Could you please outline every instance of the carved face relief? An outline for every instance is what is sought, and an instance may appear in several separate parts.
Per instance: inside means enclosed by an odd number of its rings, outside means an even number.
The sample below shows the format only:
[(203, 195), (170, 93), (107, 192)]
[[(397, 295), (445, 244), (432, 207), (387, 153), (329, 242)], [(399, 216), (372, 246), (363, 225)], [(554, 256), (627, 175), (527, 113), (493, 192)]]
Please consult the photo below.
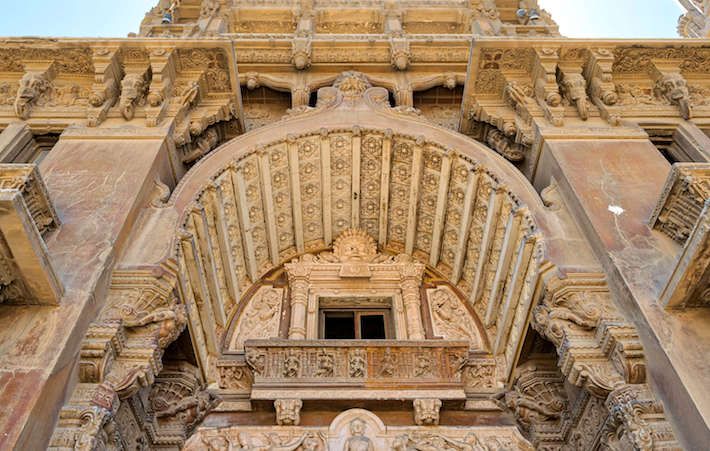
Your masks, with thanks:
[(333, 247), (334, 254), (338, 257), (341, 262), (347, 262), (370, 261), (376, 256), (376, 245), (374, 239), (365, 232), (359, 229), (350, 229), (343, 232), (335, 241)]
[(366, 90), (372, 86), (363, 73), (352, 71), (348, 71), (342, 73), (336, 80), (333, 85), (333, 87), (338, 88), (346, 97), (357, 97), (363, 95)]

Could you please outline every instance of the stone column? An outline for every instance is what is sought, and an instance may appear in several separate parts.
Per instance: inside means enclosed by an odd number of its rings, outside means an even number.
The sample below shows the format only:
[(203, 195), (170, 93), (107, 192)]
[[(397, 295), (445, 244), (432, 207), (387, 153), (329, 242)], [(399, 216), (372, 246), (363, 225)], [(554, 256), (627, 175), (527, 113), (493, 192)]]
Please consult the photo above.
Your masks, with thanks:
[(406, 265), (401, 271), (401, 275), (402, 279), (400, 284), (407, 323), (408, 338), (411, 340), (424, 340), (425, 336), (421, 314), (421, 302), (420, 289), (423, 270), (423, 266), (419, 264)]
[(290, 324), (288, 335), (288, 339), (306, 339), (306, 322), (308, 294), (308, 277), (307, 273), (295, 273), (289, 272), (290, 298), (291, 311)]

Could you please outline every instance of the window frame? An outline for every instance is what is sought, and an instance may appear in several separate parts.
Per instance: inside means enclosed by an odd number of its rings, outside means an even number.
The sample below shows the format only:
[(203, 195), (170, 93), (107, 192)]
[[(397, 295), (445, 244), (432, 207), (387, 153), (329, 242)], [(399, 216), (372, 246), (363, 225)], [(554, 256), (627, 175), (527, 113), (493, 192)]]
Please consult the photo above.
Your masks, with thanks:
[(353, 315), (355, 336), (354, 340), (367, 340), (362, 338), (361, 323), (360, 317), (365, 316), (383, 316), (385, 335), (385, 340), (394, 339), (394, 326), (392, 320), (392, 307), (359, 307), (355, 308), (341, 307), (332, 308), (330, 307), (320, 308), (318, 314), (318, 329), (319, 339), (326, 340), (337, 340), (325, 338), (325, 318), (327, 313), (352, 313)]

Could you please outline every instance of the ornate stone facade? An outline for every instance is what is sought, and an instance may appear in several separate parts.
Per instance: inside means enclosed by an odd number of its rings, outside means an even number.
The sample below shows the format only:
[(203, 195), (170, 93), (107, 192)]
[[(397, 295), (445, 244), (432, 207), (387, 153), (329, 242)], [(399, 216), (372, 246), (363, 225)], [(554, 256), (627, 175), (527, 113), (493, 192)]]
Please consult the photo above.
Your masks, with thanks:
[[(709, 288), (708, 162), (710, 158), (710, 43), (701, 41), (564, 40), (551, 17), (534, 0), (160, 1), (143, 20), (138, 35), (125, 39), (4, 39), (0, 51), (0, 313), (1, 449), (401, 450), (703, 449), (710, 440), (707, 355)], [(694, 0), (680, 32), (700, 37), (708, 6)]]

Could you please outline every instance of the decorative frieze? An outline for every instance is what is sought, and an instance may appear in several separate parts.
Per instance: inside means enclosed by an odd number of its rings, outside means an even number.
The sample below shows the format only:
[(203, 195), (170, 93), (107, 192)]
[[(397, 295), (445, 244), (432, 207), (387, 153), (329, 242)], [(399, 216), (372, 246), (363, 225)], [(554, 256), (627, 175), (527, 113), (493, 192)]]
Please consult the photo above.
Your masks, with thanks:
[(463, 399), (462, 374), (468, 354), (468, 344), (458, 341), (430, 341), (420, 342), (385, 340), (372, 341), (328, 340), (302, 340), (298, 343), (288, 340), (248, 340), (245, 345), (247, 363), (255, 374), (251, 395), (253, 399), (279, 399), (289, 397), (297, 397), (303, 399), (318, 399), (325, 389), (338, 387), (342, 389), (329, 392), (328, 398), (339, 399), (348, 399), (361, 396), (380, 399), (421, 398), (424, 390), (428, 393), (438, 393), (442, 399)]
[(386, 450), (403, 451), (424, 449), (429, 450), (474, 450), (481, 449), (491, 451), (515, 450), (532, 451), (532, 447), (514, 426), (471, 426), (467, 427), (435, 426), (385, 426), (381, 419), (369, 411), (362, 409), (350, 409), (339, 414), (329, 425), (300, 427), (288, 426), (237, 426), (221, 428), (209, 428), (199, 429), (183, 448), (188, 451), (205, 449), (226, 450), (235, 448), (251, 450), (283, 450), (306, 451), (344, 450), (348, 451), (361, 450)]

